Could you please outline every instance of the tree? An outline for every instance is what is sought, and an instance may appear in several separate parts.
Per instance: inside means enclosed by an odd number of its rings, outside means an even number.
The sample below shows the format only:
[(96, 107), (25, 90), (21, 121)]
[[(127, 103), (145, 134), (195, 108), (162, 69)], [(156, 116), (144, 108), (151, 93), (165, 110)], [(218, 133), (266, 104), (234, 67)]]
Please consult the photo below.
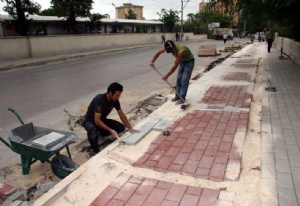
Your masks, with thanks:
[(164, 29), (167, 31), (175, 31), (175, 26), (176, 22), (178, 22), (180, 18), (179, 19), (179, 15), (178, 17), (179, 12), (171, 9), (169, 10), (165, 10), (162, 12), (161, 13), (157, 12), (157, 13), (160, 17), (160, 21), (164, 22)]
[[(242, 11), (242, 15), (239, 24), (239, 28), (240, 30), (243, 26), (244, 19), (247, 23), (247, 29), (261, 31), (265, 29), (270, 26), (276, 28), (272, 29), (281, 32), (284, 36), (291, 37), (300, 38), (300, 1), (298, 0), (239, 0), (237, 5), (237, 9)], [(227, 6), (233, 4), (233, 0), (218, 0), (224, 2)]]
[(224, 28), (228, 28), (231, 24), (232, 20), (232, 17), (225, 15), (224, 16), (219, 12), (214, 11), (210, 10), (205, 10), (205, 11), (195, 14), (189, 14), (187, 15), (188, 17), (187, 21), (184, 26), (190, 31), (192, 31), (196, 34), (203, 33), (208, 33), (208, 24), (214, 22), (220, 22), (220, 27)]
[(137, 14), (134, 13), (133, 10), (129, 9), (128, 12), (128, 14), (125, 14), (125, 18), (128, 19), (137, 19)]
[(51, 8), (46, 9), (41, 11), (39, 14), (39, 15), (44, 16), (59, 16), (58, 13), (58, 11), (51, 7)]
[(58, 12), (58, 16), (61, 17), (66, 17), (69, 24), (71, 28), (67, 31), (70, 32), (75, 33), (77, 32), (76, 23), (76, 18), (79, 17), (87, 17), (90, 15), (90, 11), (92, 8), (93, 0), (80, 0), (82, 1), (74, 0), (51, 0), (52, 8), (56, 10)]
[(36, 14), (40, 12), (41, 6), (37, 3), (34, 2), (30, 0), (1, 0), (2, 2), (6, 2), (6, 6), (4, 6), (3, 11), (5, 11), (10, 15), (17, 19), (16, 28), (17, 33), (18, 33), (22, 36), (27, 36), (28, 34), (28, 30), (29, 26), (26, 17), (25, 12), (28, 16), (28, 14)]
[(103, 15), (99, 13), (92, 13), (94, 14), (90, 14), (89, 17), (92, 23), (93, 22), (98, 21), (103, 18), (108, 18), (109, 14), (105, 14)]

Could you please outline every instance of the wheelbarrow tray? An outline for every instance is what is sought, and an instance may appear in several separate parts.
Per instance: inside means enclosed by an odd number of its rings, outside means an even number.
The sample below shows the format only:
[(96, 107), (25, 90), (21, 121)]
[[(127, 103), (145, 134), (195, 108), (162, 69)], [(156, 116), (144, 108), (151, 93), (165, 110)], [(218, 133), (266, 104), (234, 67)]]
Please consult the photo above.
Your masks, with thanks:
[[(42, 161), (46, 161), (52, 156), (65, 147), (74, 141), (77, 137), (74, 133), (57, 130), (41, 127), (37, 127), (32, 124), (34, 123), (28, 123), (9, 131), (9, 140), (11, 144), (11, 149), (15, 152), (19, 154), (24, 155), (31, 158)], [(61, 134), (62, 138), (54, 143), (47, 146), (42, 146), (35, 143), (35, 141), (44, 136), (53, 133), (53, 132)]]

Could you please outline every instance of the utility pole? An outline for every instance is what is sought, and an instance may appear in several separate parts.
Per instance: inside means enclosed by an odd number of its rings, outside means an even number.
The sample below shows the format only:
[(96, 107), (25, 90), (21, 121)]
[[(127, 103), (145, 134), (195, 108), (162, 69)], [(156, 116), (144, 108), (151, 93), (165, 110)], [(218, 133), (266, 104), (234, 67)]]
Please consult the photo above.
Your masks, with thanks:
[[(184, 0), (181, 0), (181, 33), (180, 40), (183, 41), (183, 8), (184, 10), (183, 4)], [(188, 0), (186, 0), (187, 3), (186, 4), (190, 1)]]
[(163, 20), (163, 32), (165, 32), (165, 28), (164, 19), (165, 9), (161, 9), (161, 13)]
[(181, 33), (180, 40), (183, 41), (183, 0), (181, 0)]

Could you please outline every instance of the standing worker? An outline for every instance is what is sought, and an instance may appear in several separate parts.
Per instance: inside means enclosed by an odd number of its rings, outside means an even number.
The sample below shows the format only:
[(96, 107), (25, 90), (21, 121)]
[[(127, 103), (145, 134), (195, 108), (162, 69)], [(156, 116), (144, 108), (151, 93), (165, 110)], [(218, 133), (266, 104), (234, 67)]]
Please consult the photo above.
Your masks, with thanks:
[[(173, 65), (169, 71), (163, 78), (164, 81), (167, 81), (168, 77), (173, 74), (173, 73), (177, 68), (179, 64), (177, 79), (176, 84), (176, 89), (179, 95), (185, 100), (187, 94), (189, 83), (193, 69), (194, 68), (195, 60), (193, 55), (188, 47), (179, 43), (168, 40), (165, 44), (163, 48), (156, 53), (153, 57), (150, 63), (150, 66), (154, 68), (154, 63), (159, 56), (164, 52), (171, 53), (176, 59)], [(182, 104), (184, 103), (182, 99), (176, 94), (176, 96), (170, 101), (175, 102), (177, 103), (175, 104)]]
[[(120, 105), (119, 99), (123, 90), (123, 86), (116, 82), (109, 85), (105, 94), (99, 94), (95, 97), (94, 97), (89, 106), (87, 112), (85, 116), (85, 121), (83, 125), (87, 132), (89, 142), (94, 153), (99, 153), (98, 141), (99, 135), (106, 136), (112, 135), (116, 140), (118, 137), (118, 133), (125, 131), (125, 125), (128, 129), (130, 133), (140, 132), (132, 128), (126, 116), (123, 112)], [(107, 119), (107, 117), (114, 107), (117, 111), (119, 116), (123, 124), (115, 120)]]
[(272, 28), (269, 28), (269, 31), (266, 33), (266, 37), (268, 46), (268, 53), (270, 53), (270, 49), (271, 49), (274, 38), (274, 33), (272, 32)]

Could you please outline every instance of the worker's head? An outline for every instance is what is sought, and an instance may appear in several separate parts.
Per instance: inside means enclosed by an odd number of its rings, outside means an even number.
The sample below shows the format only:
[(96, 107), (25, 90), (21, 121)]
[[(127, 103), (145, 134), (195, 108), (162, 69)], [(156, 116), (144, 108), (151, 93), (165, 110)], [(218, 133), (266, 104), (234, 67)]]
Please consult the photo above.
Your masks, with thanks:
[(120, 84), (116, 82), (115, 82), (111, 84), (110, 84), (108, 88), (107, 89), (107, 93), (112, 101), (115, 101), (119, 99), (121, 95), (121, 94), (123, 91), (123, 86)]
[(168, 53), (172, 53), (175, 47), (175, 45), (173, 41), (169, 40), (165, 42), (165, 45), (164, 45), (167, 52)]

